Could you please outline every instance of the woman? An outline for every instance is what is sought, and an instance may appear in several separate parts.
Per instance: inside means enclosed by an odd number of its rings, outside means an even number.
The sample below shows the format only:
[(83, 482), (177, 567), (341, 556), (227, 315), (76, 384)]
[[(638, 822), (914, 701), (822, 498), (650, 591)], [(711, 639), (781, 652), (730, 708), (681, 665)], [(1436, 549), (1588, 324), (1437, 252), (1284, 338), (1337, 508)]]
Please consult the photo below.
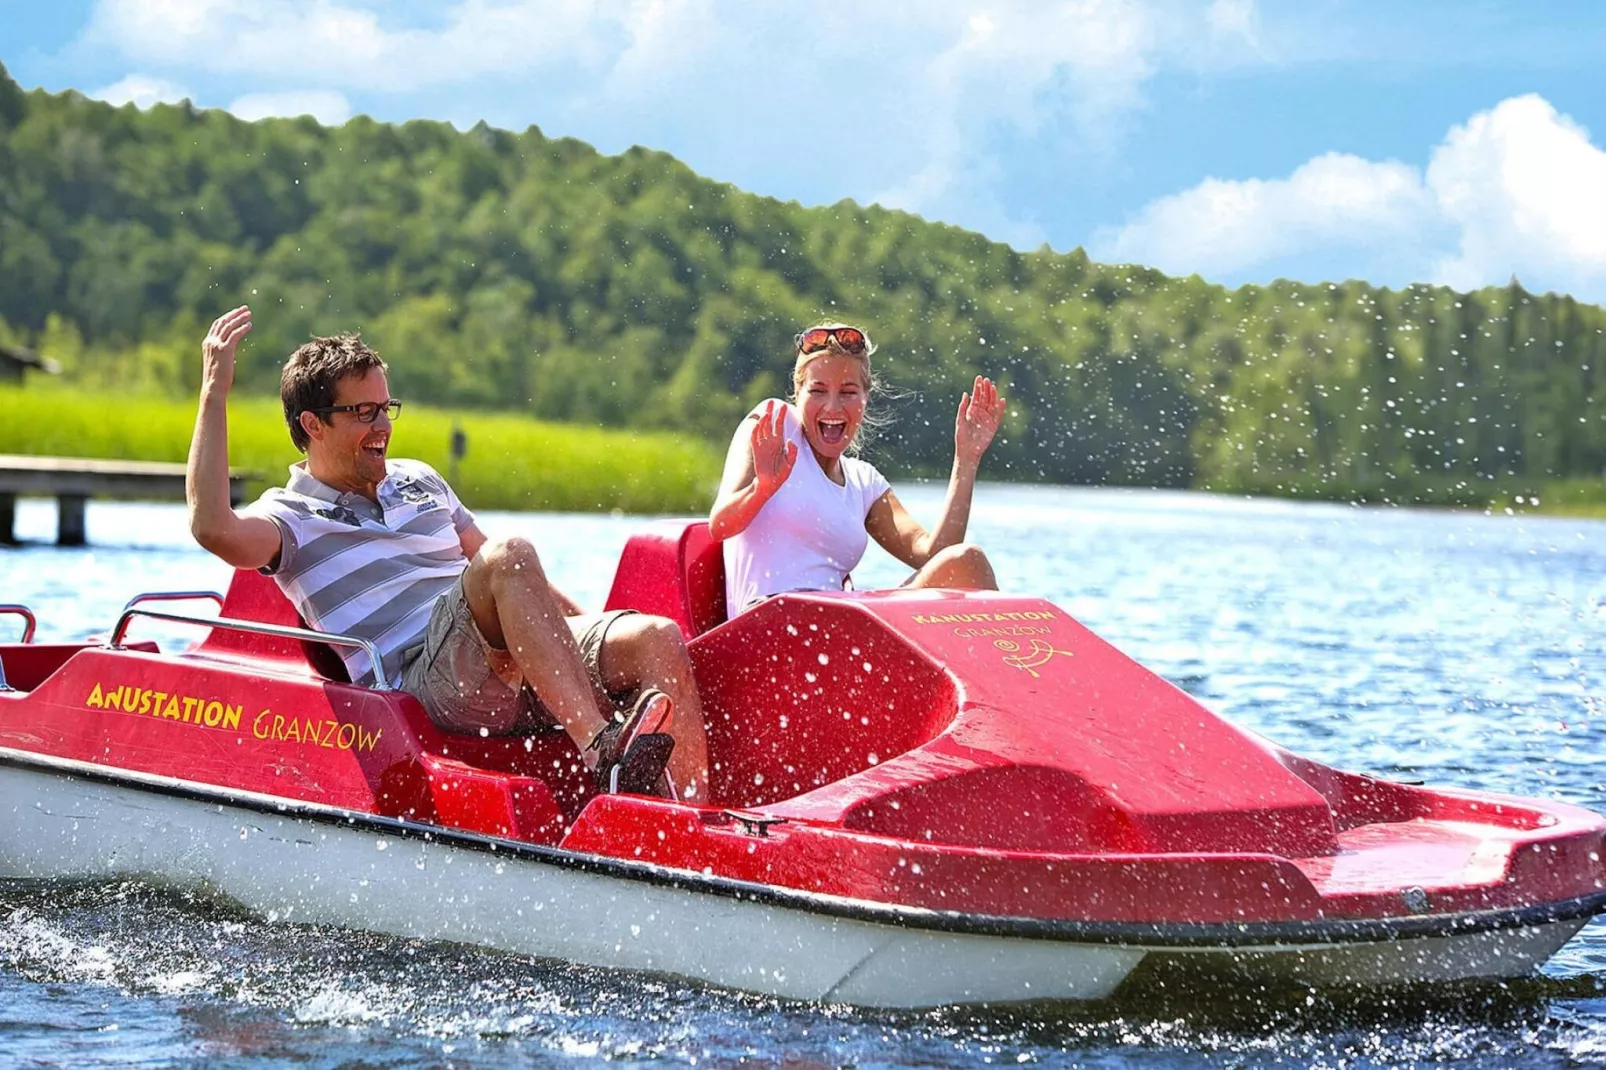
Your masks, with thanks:
[(848, 455), (863, 423), (872, 383), (870, 357), (876, 350), (862, 329), (830, 322), (797, 335), (792, 404), (770, 399), (752, 411), (732, 439), (718, 496), (710, 515), (711, 535), (724, 543), (728, 610), (732, 615), (771, 595), (793, 590), (842, 590), (872, 538), (895, 557), (916, 570), (904, 587), (997, 589), (993, 570), (980, 548), (963, 543), (979, 462), (994, 436), (1006, 407), (990, 380), (977, 376), (972, 392), (962, 395), (955, 426), (955, 455), (948, 491), (936, 530), (928, 532), (908, 512), (873, 465)]

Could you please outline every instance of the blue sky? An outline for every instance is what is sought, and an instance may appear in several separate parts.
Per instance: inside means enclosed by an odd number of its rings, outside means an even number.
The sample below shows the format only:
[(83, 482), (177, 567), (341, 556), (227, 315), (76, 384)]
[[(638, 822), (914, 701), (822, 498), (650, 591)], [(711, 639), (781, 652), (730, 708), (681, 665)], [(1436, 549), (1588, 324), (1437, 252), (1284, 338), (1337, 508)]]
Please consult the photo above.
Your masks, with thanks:
[(1041, 0), (1033, 3), (746, 0), (36, 0), (0, 0), (0, 60), (25, 87), (70, 88), (119, 103), (188, 98), (247, 117), (308, 112), (332, 123), (363, 112), (385, 120), (432, 118), (575, 136), (613, 153), (636, 143), (673, 153), (701, 173), (767, 195), (825, 205), (845, 197), (902, 208), (1028, 248), (1043, 244), (1227, 282), (1361, 277), (1390, 286), (1425, 280), (1467, 287), (1508, 280), (1606, 302), (1606, 3), (1378, 2), (1371, 0)]

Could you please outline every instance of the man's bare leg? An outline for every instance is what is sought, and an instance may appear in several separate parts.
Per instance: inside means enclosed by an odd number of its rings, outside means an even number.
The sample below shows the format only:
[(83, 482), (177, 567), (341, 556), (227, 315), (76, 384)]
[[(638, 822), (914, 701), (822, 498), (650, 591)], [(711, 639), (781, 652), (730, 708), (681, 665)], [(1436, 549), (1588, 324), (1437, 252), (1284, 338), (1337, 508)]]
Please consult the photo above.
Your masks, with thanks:
[(901, 586), (908, 588), (944, 588), (982, 590), (997, 590), (997, 581), (989, 561), (982, 550), (973, 544), (961, 543), (947, 548), (934, 555)]
[(464, 571), (463, 581), (468, 607), (482, 636), (494, 647), (506, 650), (535, 694), (583, 753), (607, 723), (562, 608), (555, 601), (533, 545), (521, 537), (487, 544)]
[(704, 717), (684, 639), (678, 626), (666, 618), (633, 613), (616, 619), (606, 633), (600, 658), (605, 686), (611, 691), (633, 690), (642, 687), (654, 687), (666, 693), (674, 703), (673, 719), (668, 729), (676, 742), (667, 773), (683, 801), (704, 803), (708, 801), (708, 758)]

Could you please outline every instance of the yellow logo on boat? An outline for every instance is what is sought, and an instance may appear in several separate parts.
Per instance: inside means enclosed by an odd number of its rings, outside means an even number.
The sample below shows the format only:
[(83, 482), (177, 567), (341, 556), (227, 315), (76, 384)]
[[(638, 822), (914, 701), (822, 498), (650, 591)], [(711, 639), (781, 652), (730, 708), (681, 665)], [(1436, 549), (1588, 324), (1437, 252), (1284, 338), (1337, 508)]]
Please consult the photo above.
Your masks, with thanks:
[[(84, 701), (85, 707), (111, 710), (227, 730), (240, 730), (244, 705), (231, 705), (218, 700), (126, 685), (113, 688), (96, 683)], [(294, 742), (304, 746), (346, 750), (374, 751), (383, 729), (370, 729), (337, 720), (287, 716), (264, 709), (252, 719), (251, 732), (256, 739), (280, 742)]]
[(916, 614), (911, 617), (913, 623), (921, 625), (1024, 622), (1053, 620), (1057, 617), (1052, 611), (1040, 610), (1041, 611), (983, 612), (970, 612), (932, 615)]
[(239, 729), (244, 706), (226, 704), (217, 700), (119, 684), (115, 689), (96, 684), (83, 703), (90, 708), (119, 710), (126, 713), (145, 715), (188, 723), (228, 729)]
[(1039, 639), (1031, 639), (1028, 650), (1021, 652), (1021, 645), (1011, 640), (999, 639), (994, 641), (996, 647), (1005, 653), (1004, 662), (1017, 668), (1026, 671), (1034, 678), (1039, 678), (1040, 674), (1036, 670), (1051, 660), (1055, 655), (1074, 656), (1072, 652), (1057, 649), (1047, 642)]
[(264, 709), (253, 719), (252, 732), (256, 738), (287, 742), (295, 742), (308, 746), (348, 750), (373, 751), (383, 730), (369, 730), (354, 724), (341, 722), (331, 719), (296, 718), (272, 713), (271, 709)]

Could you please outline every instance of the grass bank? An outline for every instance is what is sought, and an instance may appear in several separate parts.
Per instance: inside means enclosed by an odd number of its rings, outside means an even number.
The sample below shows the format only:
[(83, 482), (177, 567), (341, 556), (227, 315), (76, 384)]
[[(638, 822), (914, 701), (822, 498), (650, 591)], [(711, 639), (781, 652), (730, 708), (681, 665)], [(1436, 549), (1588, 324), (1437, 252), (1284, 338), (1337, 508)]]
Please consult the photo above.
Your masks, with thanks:
[(1486, 512), (1533, 513), (1545, 515), (1606, 518), (1606, 479), (1575, 478), (1564, 480), (1511, 477), (1475, 482), (1459, 479), (1422, 477), (1368, 486), (1333, 486), (1307, 477), (1266, 475), (1255, 481), (1235, 480), (1227, 484), (1211, 483), (1193, 488), (1215, 493), (1374, 505), (1463, 509)]
[(1546, 481), (1539, 493), (1531, 493), (1524, 498), (1513, 497), (1515, 508), (1523, 508), (1545, 514), (1600, 518), (1606, 518), (1606, 479), (1576, 479)]
[[(469, 444), (455, 486), (465, 503), (476, 509), (637, 512), (701, 514), (709, 508), (722, 460), (710, 445), (693, 437), (545, 423), (510, 414), (436, 409), (409, 404), (396, 424), (391, 453), (424, 461), (447, 473), (452, 427), (461, 426)], [(0, 453), (71, 456), (184, 462), (196, 418), (193, 400), (89, 392), (51, 383), (23, 387), (0, 387)], [(230, 400), (230, 464), (263, 475), (252, 495), (270, 483), (282, 483), (286, 467), (300, 456), (290, 444), (277, 398), (237, 397)]]

